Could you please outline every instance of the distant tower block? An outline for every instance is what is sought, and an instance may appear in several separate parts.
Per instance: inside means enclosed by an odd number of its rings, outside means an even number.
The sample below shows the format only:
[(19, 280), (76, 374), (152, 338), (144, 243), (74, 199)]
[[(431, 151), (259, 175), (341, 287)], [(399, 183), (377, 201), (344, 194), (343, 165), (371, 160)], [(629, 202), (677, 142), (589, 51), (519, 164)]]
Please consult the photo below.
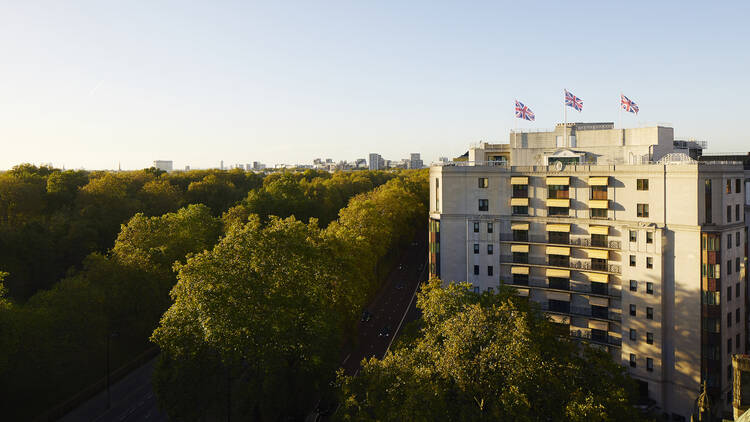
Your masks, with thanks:
[(155, 160), (153, 163), (153, 167), (163, 171), (170, 172), (173, 170), (173, 161), (169, 160)]

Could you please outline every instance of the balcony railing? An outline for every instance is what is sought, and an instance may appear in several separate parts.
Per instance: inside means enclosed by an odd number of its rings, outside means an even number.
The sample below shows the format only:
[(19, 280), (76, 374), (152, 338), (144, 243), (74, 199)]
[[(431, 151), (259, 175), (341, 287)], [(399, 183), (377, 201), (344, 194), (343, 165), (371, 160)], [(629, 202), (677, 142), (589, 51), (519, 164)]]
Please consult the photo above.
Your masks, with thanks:
[(607, 265), (594, 264), (587, 260), (571, 258), (570, 263), (570, 268), (575, 269), (587, 270), (598, 271), (604, 271), (616, 274), (621, 274), (621, 268), (619, 264), (608, 263)]
[(598, 271), (616, 274), (621, 274), (621, 268), (619, 264), (608, 263), (607, 265), (593, 265), (590, 261), (582, 259), (570, 258), (568, 265), (556, 265), (559, 263), (552, 262), (546, 257), (539, 257), (529, 256), (527, 262), (518, 262), (513, 260), (513, 256), (509, 255), (500, 255), (500, 264), (519, 264), (543, 266), (548, 266), (578, 270)]
[(621, 289), (612, 284), (607, 284), (608, 288), (601, 290), (592, 288), (592, 285), (588, 282), (580, 281), (572, 279), (567, 289), (558, 287), (551, 287), (545, 278), (531, 277), (528, 280), (522, 283), (515, 283), (512, 278), (504, 278), (500, 280), (502, 284), (517, 286), (530, 287), (568, 291), (579, 294), (591, 294), (620, 298), (622, 295)]
[(549, 305), (549, 303), (543, 302), (539, 304), (542, 311), (550, 312), (563, 313), (578, 316), (582, 316), (586, 317), (593, 318), (606, 319), (614, 321), (621, 321), (621, 314), (616, 312), (609, 310), (606, 318), (602, 315), (595, 315), (590, 307), (585, 307), (571, 306), (568, 311), (556, 309), (552, 309)]
[(622, 342), (621, 338), (609, 335), (603, 336), (595, 336), (589, 331), (571, 331), (571, 338), (582, 339), (604, 344), (620, 347)]
[(547, 236), (537, 235), (529, 236), (525, 239), (515, 238), (513, 234), (507, 233), (500, 233), (500, 241), (535, 243), (540, 243), (559, 244), (575, 246), (594, 247), (600, 247), (612, 249), (621, 249), (621, 243), (619, 240), (599, 241), (593, 241), (587, 238), (581, 237), (570, 238), (567, 243), (550, 242)]

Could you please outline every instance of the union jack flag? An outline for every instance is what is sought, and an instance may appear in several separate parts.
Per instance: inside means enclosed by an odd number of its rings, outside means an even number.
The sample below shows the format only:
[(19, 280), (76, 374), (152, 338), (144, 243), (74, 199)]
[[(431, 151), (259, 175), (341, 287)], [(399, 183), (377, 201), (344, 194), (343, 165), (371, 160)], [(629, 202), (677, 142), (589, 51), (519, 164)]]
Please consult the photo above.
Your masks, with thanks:
[(637, 104), (625, 96), (621, 94), (621, 105), (623, 109), (629, 112), (637, 114), (639, 110)]
[(515, 116), (519, 118), (531, 121), (535, 121), (535, 116), (533, 112), (526, 106), (522, 103), (516, 100), (515, 103)]
[(583, 101), (579, 98), (575, 96), (571, 93), (569, 91), (565, 90), (565, 105), (573, 108), (580, 112), (582, 109), (583, 105)]

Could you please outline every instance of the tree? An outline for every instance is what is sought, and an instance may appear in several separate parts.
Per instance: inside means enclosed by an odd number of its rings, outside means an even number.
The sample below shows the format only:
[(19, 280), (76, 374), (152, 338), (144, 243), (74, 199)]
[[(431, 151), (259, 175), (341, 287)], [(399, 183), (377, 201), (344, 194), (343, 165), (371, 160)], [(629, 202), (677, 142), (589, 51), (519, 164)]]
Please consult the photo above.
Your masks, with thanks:
[(420, 336), (413, 343), (399, 349), (380, 360), (374, 358), (366, 362), (356, 378), (339, 375), (342, 398), (341, 419), (362, 421), (393, 420), (429, 421), (434, 420), (459, 421), (478, 420), (545, 421), (549, 420), (588, 421), (629, 421), (640, 420), (634, 406), (634, 386), (623, 368), (613, 362), (607, 353), (557, 336), (553, 325), (526, 302), (508, 292), (476, 294), (470, 291), (470, 284), (443, 286), (440, 280), (434, 279), (425, 285), (418, 298), (418, 306), (423, 312), (424, 325)]
[[(272, 218), (264, 227), (256, 215), (242, 226), (235, 226), (213, 249), (194, 256), (179, 266), (178, 282), (172, 292), (174, 303), (164, 315), (152, 338), (162, 349), (162, 362), (157, 373), (157, 392), (161, 402), (171, 416), (187, 420), (197, 420), (206, 412), (215, 416), (224, 404), (214, 401), (215, 391), (205, 389), (214, 383), (195, 383), (191, 377), (203, 368), (215, 368), (218, 361), (231, 373), (231, 379), (241, 380), (232, 395), (245, 414), (257, 415), (260, 420), (277, 420), (284, 415), (300, 419), (310, 404), (294, 398), (310, 397), (331, 378), (337, 363), (342, 331), (342, 315), (336, 311), (343, 275), (336, 265), (315, 221), (305, 224), (293, 218), (284, 219)], [(183, 394), (173, 394), (172, 388), (192, 390)]]

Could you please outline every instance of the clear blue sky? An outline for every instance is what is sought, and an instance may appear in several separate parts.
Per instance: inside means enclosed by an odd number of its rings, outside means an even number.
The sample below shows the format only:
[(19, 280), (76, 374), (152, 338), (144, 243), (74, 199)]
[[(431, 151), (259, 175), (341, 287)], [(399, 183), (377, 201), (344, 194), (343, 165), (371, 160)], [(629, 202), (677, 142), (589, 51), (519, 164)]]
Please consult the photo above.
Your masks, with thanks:
[(310, 162), (315, 157), (351, 160), (375, 151), (390, 159), (407, 157), (409, 152), (421, 152), (425, 161), (461, 154), (475, 141), (506, 142), (513, 123), (513, 99), (523, 100), (537, 115), (536, 123), (519, 122), (519, 127), (551, 128), (562, 119), (562, 90), (566, 87), (585, 101), (583, 113), (569, 112), (569, 121), (617, 121), (620, 91), (640, 104), (639, 116), (622, 115), (625, 127), (665, 121), (674, 125), (676, 135), (709, 141), (709, 151), (750, 151), (747, 103), (750, 93), (750, 2), (581, 1), (491, 2), (385, 1), (309, 1), (223, 2), (139, 1), (41, 2), (5, 0), (0, 7), (0, 170), (21, 162), (51, 162), (56, 166), (96, 168), (144, 168), (156, 159), (172, 159), (176, 166), (204, 167), (260, 161), (268, 164)]

